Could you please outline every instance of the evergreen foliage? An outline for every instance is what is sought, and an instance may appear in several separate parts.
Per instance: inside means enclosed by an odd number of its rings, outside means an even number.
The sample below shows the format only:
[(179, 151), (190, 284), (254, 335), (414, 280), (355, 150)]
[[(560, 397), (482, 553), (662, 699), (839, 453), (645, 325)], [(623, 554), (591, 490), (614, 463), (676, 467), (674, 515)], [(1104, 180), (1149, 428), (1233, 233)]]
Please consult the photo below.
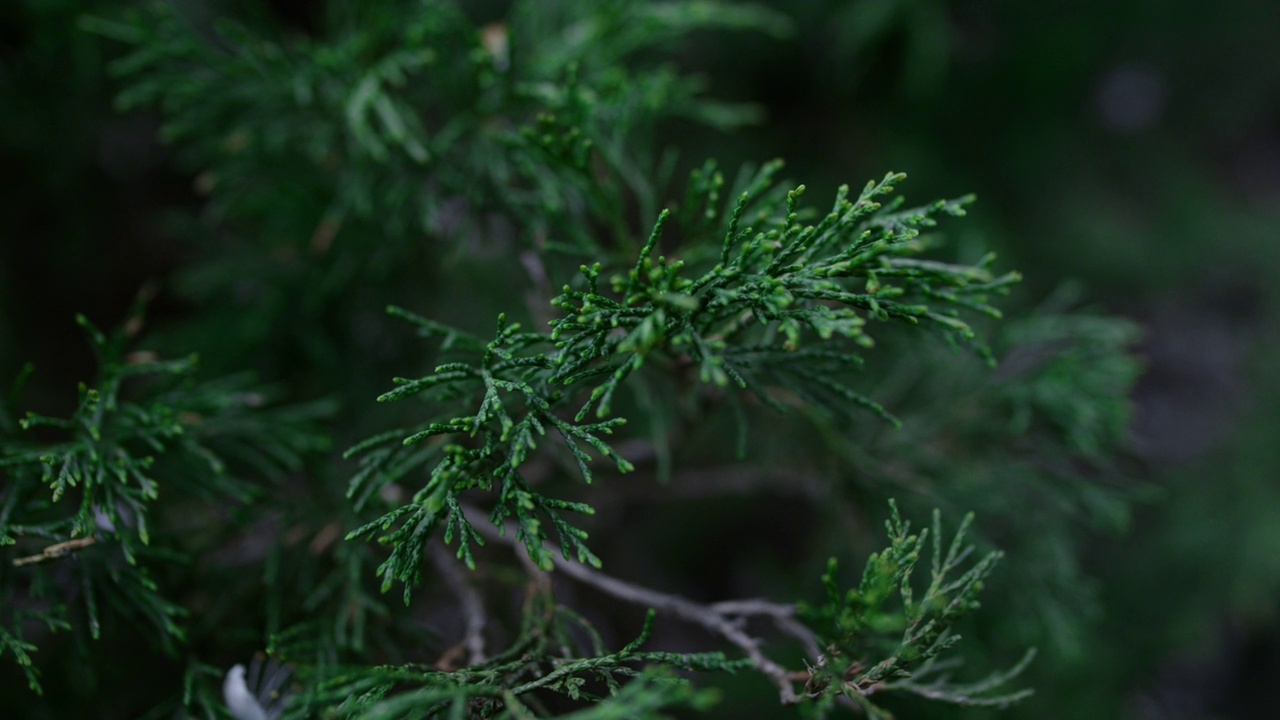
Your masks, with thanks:
[[(23, 667), (32, 691), (42, 690), (28, 653), (37, 648), (23, 639), (23, 625), (37, 620), (51, 630), (70, 630), (73, 624), (94, 640), (107, 628), (133, 627), (169, 654), (184, 640), (183, 617), (189, 612), (165, 596), (154, 579), (165, 565), (189, 562), (193, 538), (217, 533), (218, 516), (204, 511), (204, 521), (173, 517), (214, 502), (248, 502), (261, 497), (271, 482), (301, 467), (303, 454), (326, 447), (314, 421), (327, 410), (321, 405), (269, 408), (268, 396), (239, 377), (200, 383), (192, 378), (196, 357), (165, 361), (146, 350), (129, 351), (130, 341), (143, 327), (141, 300), (133, 316), (117, 331), (107, 336), (82, 316), (78, 317), (98, 358), (100, 370), (95, 386), (79, 385), (77, 408), (68, 419), (30, 413), (16, 420), (13, 405), (22, 381), (0, 411), (4, 437), (5, 495), (0, 517), (0, 543), (17, 547), (7, 572), (5, 647)], [(151, 526), (162, 495), (169, 509), (168, 526)], [(71, 576), (59, 563), (73, 554), (78, 562)]]
[[(409, 316), (425, 334), (442, 334), (449, 349), (480, 356), (476, 361), (442, 363), (426, 378), (398, 380), (398, 387), (378, 397), (382, 402), (424, 393), (438, 394), (440, 415), (425, 424), (360, 443), (349, 455), (378, 449), (352, 483), (351, 493), (365, 499), (422, 464), (430, 466), (429, 482), (406, 504), (351, 534), (364, 538), (398, 524), (399, 529), (382, 539), (394, 549), (379, 573), (411, 585), (419, 581), (422, 549), (437, 524), (447, 524), (447, 538), (458, 537), (460, 555), (474, 568), (469, 542), (479, 537), (459, 506), (458, 492), (475, 488), (497, 491), (492, 523), (516, 517), (520, 535), (535, 565), (550, 570), (543, 517), (558, 533), (563, 554), (598, 567), (601, 561), (585, 546), (585, 532), (569, 523), (561, 512), (592, 513), (591, 506), (548, 497), (531, 486), (520, 470), (549, 428), (561, 438), (585, 483), (594, 479), (585, 445), (626, 473), (634, 467), (603, 439), (626, 421), (624, 417), (584, 423), (589, 415), (608, 418), (615, 390), (632, 374), (653, 363), (677, 373), (696, 367), (699, 382), (722, 388), (731, 384), (780, 411), (786, 408), (773, 394), (784, 390), (805, 404), (841, 418), (863, 407), (896, 422), (880, 405), (846, 385), (842, 377), (862, 362), (853, 346), (871, 346), (864, 317), (935, 325), (954, 341), (980, 345), (969, 326), (957, 318), (957, 307), (999, 316), (984, 295), (1003, 290), (1016, 276), (993, 276), (985, 267), (953, 265), (911, 257), (923, 250), (918, 227), (932, 225), (935, 212), (962, 213), (960, 202), (941, 202), (919, 209), (882, 208), (873, 198), (890, 192), (899, 174), (868, 184), (855, 203), (841, 187), (831, 212), (815, 225), (800, 224), (798, 201), (804, 186), (786, 193), (772, 192), (769, 165), (740, 192), (722, 233), (719, 262), (695, 278), (681, 277), (687, 261), (650, 257), (669, 215), (663, 211), (632, 269), (611, 278), (611, 294), (600, 289), (601, 264), (582, 268), (582, 290), (568, 285), (551, 303), (565, 314), (550, 321), (551, 333), (524, 333), (500, 316), (495, 339), (485, 344), (393, 307), (392, 313)], [(692, 193), (698, 222), (716, 222), (718, 209)], [(471, 448), (455, 443), (422, 441), (461, 435), (474, 438)], [(555, 414), (562, 406), (581, 402), (571, 421)], [(686, 231), (692, 263), (699, 238)], [(777, 199), (752, 207), (758, 193)], [(754, 225), (738, 227), (750, 207)], [(451, 415), (454, 401), (472, 414)]]
[[(1035, 656), (1032, 650), (1014, 667), (969, 685), (950, 684), (941, 672), (950, 663), (937, 658), (960, 639), (950, 630), (958, 619), (979, 607), (976, 597), (983, 587), (983, 581), (1002, 555), (993, 550), (957, 577), (951, 575), (976, 549), (964, 543), (964, 533), (974, 517), (967, 515), (943, 555), (940, 512), (933, 513), (930, 581), (921, 599), (914, 600), (912, 574), (929, 537), (929, 530), (910, 536), (910, 523), (902, 520), (892, 502), (892, 514), (886, 525), (891, 544), (880, 553), (872, 553), (858, 587), (842, 593), (837, 582), (837, 561), (833, 558), (822, 580), (828, 597), (821, 607), (800, 606), (799, 614), (825, 643), (827, 650), (806, 685), (807, 693), (821, 698), (840, 695), (854, 699), (869, 717), (892, 717), (868, 701), (871, 693), (899, 690), (965, 705), (1007, 706), (1032, 694), (1029, 689), (995, 696), (988, 693), (1018, 675)], [(893, 611), (889, 606), (895, 595), (902, 609)], [(872, 666), (867, 658), (883, 657)]]
[[(987, 253), (950, 249), (938, 221), (963, 216), (971, 196), (911, 207), (894, 194), (905, 175), (892, 172), (854, 194), (841, 185), (828, 212), (806, 206), (775, 160), (727, 174), (708, 161), (675, 182), (686, 161), (659, 142), (660, 130), (684, 122), (725, 132), (758, 117), (754, 108), (704, 98), (700, 80), (670, 62), (672, 49), (700, 32), (787, 30), (786, 19), (759, 6), (713, 2), (517, 2), (499, 19), (446, 0), (330, 5), (309, 32), (291, 35), (252, 11), (222, 18), (205, 6), (153, 2), (79, 23), (124, 54), (112, 64), (120, 110), (158, 112), (163, 135), (205, 199), (200, 219), (180, 221), (194, 258), (166, 287), (186, 305), (182, 321), (143, 335), (142, 304), (110, 335), (80, 316), (99, 366), (68, 417), (17, 414), (17, 392), (0, 410), (0, 543), (10, 545), (0, 576), (0, 647), (39, 693), (42, 649), (66, 632), (81, 663), (107, 635), (142, 636), (181, 669), (180, 681), (143, 699), (153, 716), (406, 718), (659, 717), (731, 707), (726, 682), (771, 685), (778, 707), (819, 717), (845, 710), (887, 719), (902, 697), (1001, 709), (1031, 696), (1016, 680), (1033, 655), (970, 683), (950, 678), (963, 652), (978, 669), (1005, 667), (1030, 637), (973, 622), (980, 591), (995, 583), (997, 618), (1043, 614), (1053, 641), (1064, 645), (1091, 598), (1073, 559), (1079, 535), (1126, 522), (1126, 494), (1117, 483), (1135, 366), (1131, 324), (1050, 304), (996, 330), (997, 301), (1020, 279)], [(810, 487), (822, 557), (863, 558), (871, 539), (849, 530), (889, 503), (888, 546), (870, 555), (856, 587), (841, 585), (834, 558), (781, 600), (715, 599), (640, 584), (602, 521), (639, 483), (675, 505), (691, 487), (682, 470), (718, 464), (735, 477), (726, 494), (750, 496), (753, 472), (767, 477), (759, 496)], [(262, 648), (281, 666), (223, 669), (229, 654)], [(930, 529), (913, 535), (892, 497), (914, 514), (934, 508)], [(614, 604), (645, 612), (639, 630), (603, 610)], [(1017, 596), (992, 573), (1002, 554), (1007, 547)], [(278, 397), (239, 373), (251, 368), (286, 388)], [(942, 515), (965, 517), (944, 549)], [(932, 556), (924, 586), (912, 577), (925, 550)], [(407, 340), (410, 327), (434, 342), (427, 351)], [(325, 451), (346, 445), (351, 472)], [(991, 642), (958, 644), (962, 628)], [(398, 583), (403, 605), (382, 599)]]

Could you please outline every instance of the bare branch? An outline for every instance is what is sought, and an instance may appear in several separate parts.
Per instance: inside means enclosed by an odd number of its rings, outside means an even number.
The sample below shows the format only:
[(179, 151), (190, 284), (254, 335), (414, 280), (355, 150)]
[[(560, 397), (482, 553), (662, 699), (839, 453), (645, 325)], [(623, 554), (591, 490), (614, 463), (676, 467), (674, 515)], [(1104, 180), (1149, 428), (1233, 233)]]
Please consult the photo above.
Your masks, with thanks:
[(801, 643), (807, 656), (815, 661), (822, 657), (822, 651), (813, 632), (807, 627), (795, 619), (796, 609), (795, 605), (778, 603), (761, 599), (721, 601), (710, 606), (712, 611), (728, 616), (750, 617), (755, 616), (768, 617), (779, 630)]
[(63, 557), (75, 551), (96, 543), (96, 537), (91, 537), (78, 538), (50, 545), (37, 554), (12, 560), (13, 566), (18, 567), (40, 563)]
[[(734, 612), (717, 611), (714, 606), (707, 606), (676, 595), (656, 591), (615, 578), (582, 564), (567, 560), (548, 546), (553, 552), (553, 560), (557, 570), (583, 583), (625, 602), (651, 608), (696, 624), (717, 635), (744, 652), (758, 671), (771, 679), (779, 690), (781, 701), (785, 704), (793, 704), (801, 701), (792, 684), (794, 676), (792, 672), (771, 660), (760, 651), (758, 641), (746, 633), (739, 622), (732, 618), (750, 614), (761, 614), (776, 618), (783, 616), (782, 606), (773, 606), (767, 611), (763, 611), (768, 604), (763, 601), (732, 601), (723, 604)], [(486, 521), (474, 525), (486, 539), (511, 546), (517, 545), (515, 524), (507, 524), (504, 534)], [(805, 647), (816, 647), (816, 642), (810, 634)], [(476, 509), (463, 506), (467, 514), (478, 513)], [(761, 612), (743, 613), (743, 608), (757, 609)]]
[(440, 542), (432, 542), (431, 547), (431, 555), (432, 561), (450, 592), (456, 596), (461, 606), (465, 621), (464, 636), (461, 644), (467, 650), (467, 665), (477, 665), (485, 660), (483, 633), (487, 618), (482, 599), (459, 569), (457, 560)]

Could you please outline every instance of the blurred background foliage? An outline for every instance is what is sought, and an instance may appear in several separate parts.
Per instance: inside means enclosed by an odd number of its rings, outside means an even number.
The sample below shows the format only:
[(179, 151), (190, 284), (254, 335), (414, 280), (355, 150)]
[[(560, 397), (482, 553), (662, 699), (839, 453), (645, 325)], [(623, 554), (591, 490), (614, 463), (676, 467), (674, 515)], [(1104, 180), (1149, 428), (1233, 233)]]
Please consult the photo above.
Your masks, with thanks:
[[(761, 467), (785, 468), (806, 443), (848, 449), (824, 468), (831, 484), (724, 499), (709, 489), (733, 448), (725, 422), (700, 428), (676, 466), (697, 467), (679, 506), (620, 495), (618, 544), (601, 552), (616, 568), (711, 599), (812, 583), (833, 544), (855, 555), (874, 545), (881, 498), (896, 494), (908, 513), (978, 511), (978, 529), (1007, 552), (972, 634), (1000, 665), (1026, 643), (1042, 649), (1026, 680), (1038, 694), (1003, 717), (1263, 718), (1280, 665), (1280, 296), (1270, 278), (1280, 267), (1280, 56), (1271, 49), (1280, 27), (1274, 3), (1255, 0), (1084, 0), (1019, 3), (925, 0), (773, 0), (766, 32), (720, 32), (738, 21), (731, 12), (659, 53), (700, 78), (700, 91), (721, 104), (697, 105), (687, 78), (653, 78), (629, 101), (663, 106), (655, 128), (614, 128), (618, 145), (653, 132), (653, 146), (626, 150), (652, 164), (618, 169), (658, 179), (662, 148), (676, 148), (674, 177), (714, 156), (726, 167), (780, 157), (817, 198), (890, 169), (908, 172), (912, 200), (977, 193), (969, 218), (944, 229), (962, 257), (993, 248), (1025, 277), (993, 342), (1004, 363), (994, 374), (942, 347), (888, 346), (870, 372), (877, 399), (900, 413), (909, 431), (899, 433), (869, 417), (836, 442), (801, 428), (768, 437)], [(22, 0), (0, 4), (0, 169), (8, 187), (0, 208), (0, 379), (34, 363), (22, 407), (65, 416), (75, 407), (74, 382), (94, 376), (93, 356), (72, 318), (80, 311), (101, 327), (118, 324), (145, 283), (162, 287), (151, 307), (152, 347), (175, 358), (197, 349), (210, 376), (252, 369), (289, 401), (333, 400), (328, 429), (339, 449), (388, 425), (367, 410), (390, 378), (426, 362), (423, 346), (381, 313), (389, 301), (474, 330), (523, 302), (490, 289), (530, 284), (510, 250), (512, 215), (545, 199), (504, 197), (499, 176), (482, 132), (415, 151), (410, 127), (401, 155), (370, 145), (338, 175), (324, 174), (324, 124), (254, 100), (252, 73), (239, 86), (282, 164), (269, 176), (235, 166), (236, 132), (202, 133), (220, 117), (160, 133), (176, 108), (217, 111), (217, 83), (174, 61), (169, 72), (190, 72), (192, 97), (166, 101), (135, 91), (136, 109), (117, 112), (114, 99), (129, 83), (110, 67), (128, 48), (87, 30), (83, 18), (117, 16), (121, 4), (104, 0)], [(262, 579), (258, 589), (211, 604), (190, 640), (200, 656), (224, 669), (262, 644), (247, 628), (282, 629), (316, 609), (272, 604), (274, 591), (333, 572), (371, 576), (374, 564), (359, 546), (322, 558), (313, 552), (330, 517), (347, 526), (342, 469), (323, 455), (284, 488), (292, 507), (262, 522), (295, 530), (292, 546), (235, 555)], [(49, 694), (36, 702), (11, 664), (0, 664), (5, 705), (32, 703), (31, 716), (135, 715), (155, 703), (155, 687), (206, 672), (116, 637), (90, 647), (41, 647)], [(337, 3), (190, 0), (175, 4), (198, 25), (226, 16), (279, 43), (338, 37), (357, 25), (368, 32), (299, 74), (323, 112), (351, 112), (343, 100), (359, 80), (349, 63), (386, 52), (402, 29), (404, 3), (359, 10)], [(829, 508), (804, 501), (804, 492), (837, 493), (854, 501), (854, 516), (826, 518), (832, 536), (818, 539), (757, 522), (784, 507), (800, 528)], [(719, 706), (725, 717), (761, 717), (773, 694), (743, 675)], [(434, 131), (489, 88), (434, 88)], [(421, 192), (411, 157), (418, 151), (456, 153), (433, 180), (448, 191)], [(121, 658), (94, 684), (72, 689), (84, 656)], [(483, 26), (506, 16), (507, 2), (466, 3), (465, 20)], [(582, 73), (607, 73), (616, 58), (581, 56)], [(563, 21), (548, 12), (522, 25), (532, 34)], [(1132, 417), (1114, 401), (1134, 376)], [(1073, 352), (1039, 357), (1029, 350), (1067, 341)], [(907, 708), (904, 717), (951, 717), (936, 708)], [(626, 33), (618, 29), (605, 46), (626, 54)], [(651, 416), (676, 427), (681, 418), (658, 407)], [(224, 159), (220, 178), (203, 166), (212, 154)], [(1136, 342), (1137, 365), (1113, 352)], [(463, 42), (442, 55), (467, 62)], [(545, 53), (546, 75), (565, 61)], [(473, 213), (448, 204), (464, 193)], [(231, 617), (238, 632), (218, 636)], [(1035, 383), (1002, 382), (1023, 373)]]

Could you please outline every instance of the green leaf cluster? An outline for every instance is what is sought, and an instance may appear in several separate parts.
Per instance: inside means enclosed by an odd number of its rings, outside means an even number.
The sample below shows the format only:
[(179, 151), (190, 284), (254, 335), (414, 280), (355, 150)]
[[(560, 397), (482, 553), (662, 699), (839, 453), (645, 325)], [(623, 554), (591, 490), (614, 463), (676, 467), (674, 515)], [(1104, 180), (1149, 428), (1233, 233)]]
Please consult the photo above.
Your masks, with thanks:
[[(172, 508), (212, 500), (240, 504), (258, 498), (273, 481), (301, 467), (303, 456), (327, 447), (314, 422), (329, 411), (323, 404), (272, 408), (263, 389), (254, 389), (243, 377), (201, 382), (196, 377), (196, 359), (162, 360), (150, 351), (130, 348), (143, 325), (142, 299), (120, 331), (104, 334), (82, 315), (77, 318), (98, 358), (99, 376), (93, 386), (81, 383), (74, 411), (64, 418), (30, 412), (19, 420), (13, 411), (25, 373), (7, 402), (0, 406), (0, 469), (5, 480), (0, 500), (0, 545), (7, 545), (0, 592), (7, 599), (0, 623), (5, 648), (22, 666), (34, 691), (41, 688), (28, 654), (37, 647), (24, 639), (24, 627), (37, 620), (51, 631), (75, 629), (94, 639), (121, 621), (144, 628), (146, 637), (170, 655), (185, 641), (187, 610), (160, 586), (159, 578), (189, 560), (186, 551), (210, 530), (188, 522), (154, 527), (157, 504)], [(13, 601), (18, 597), (28, 597), (35, 605)]]
[[(961, 639), (954, 631), (956, 623), (980, 607), (977, 598), (1002, 553), (993, 550), (962, 569), (976, 549), (964, 539), (974, 515), (966, 515), (943, 553), (941, 513), (934, 511), (930, 547), (930, 529), (910, 535), (910, 523), (901, 519), (896, 503), (890, 502), (891, 516), (886, 522), (889, 546), (870, 556), (858, 585), (842, 593), (834, 557), (822, 578), (827, 597), (821, 605), (800, 604), (798, 617), (814, 628), (826, 646), (826, 654), (812, 671), (805, 690), (810, 697), (827, 699), (837, 695), (851, 698), (872, 717), (892, 717), (873, 702), (872, 695), (897, 690), (960, 705), (1007, 706), (1031, 695), (1030, 689), (995, 694), (991, 693), (1019, 674), (1035, 655), (1030, 651), (1016, 666), (975, 683), (955, 684), (940, 672), (956, 664), (941, 656)], [(912, 575), (927, 546), (932, 548), (928, 584), (917, 599)]]
[[(459, 357), (419, 379), (401, 379), (380, 401), (424, 395), (438, 411), (465, 407), (465, 414), (439, 414), (423, 424), (370, 438), (346, 453), (364, 457), (348, 493), (361, 505), (391, 483), (406, 481), (414, 467), (429, 467), (429, 479), (406, 503), (351, 533), (349, 537), (375, 537), (392, 548), (380, 571), (387, 589), (394, 578), (405, 584), (405, 598), (421, 578), (422, 550), (437, 526), (446, 525), (446, 540), (459, 539), (459, 555), (473, 566), (470, 545), (480, 539), (468, 522), (458, 499), (467, 490), (495, 492), (490, 518), (497, 525), (512, 516), (532, 561), (549, 570), (546, 523), (556, 530), (564, 557), (599, 566), (599, 559), (585, 546), (586, 533), (565, 519), (562, 512), (592, 513), (590, 505), (553, 498), (533, 486), (522, 469), (549, 429), (562, 441), (585, 483), (594, 478), (588, 446), (623, 474), (633, 468), (606, 439), (626, 418), (610, 417), (615, 391), (634, 373), (654, 364), (665, 374), (696, 370), (698, 382), (719, 391), (730, 385), (772, 408), (785, 411), (784, 391), (799, 403), (842, 417), (864, 407), (894, 422), (884, 407), (848, 386), (842, 377), (863, 363), (856, 350), (874, 345), (864, 328), (868, 318), (927, 326), (951, 341), (989, 354), (960, 312), (999, 315), (986, 298), (1005, 291), (1017, 274), (993, 275), (989, 257), (973, 267), (918, 258), (927, 246), (920, 229), (932, 227), (938, 214), (962, 215), (963, 201), (944, 201), (908, 210), (876, 201), (905, 177), (898, 173), (868, 184), (855, 201), (841, 188), (830, 212), (807, 224), (799, 202), (804, 186), (783, 193), (771, 178), (779, 167), (775, 162), (749, 178), (731, 208), (716, 205), (722, 178), (710, 165), (690, 181), (688, 244), (680, 250), (689, 260), (653, 256), (672, 213), (661, 213), (632, 267), (611, 277), (608, 290), (601, 287), (602, 264), (582, 267), (579, 286), (567, 285), (551, 303), (561, 314), (550, 321), (550, 333), (529, 333), (500, 317), (495, 338), (487, 343), (393, 307), (392, 313), (411, 318), (425, 335), (442, 334), (446, 351)], [(715, 256), (695, 242), (719, 239)], [(559, 411), (577, 406), (571, 421)], [(599, 422), (585, 422), (593, 411)]]
[[(1071, 558), (1081, 528), (1124, 523), (1123, 495), (1107, 486), (1128, 419), (1131, 325), (1057, 309), (988, 332), (1018, 274), (997, 270), (994, 255), (944, 248), (938, 222), (964, 215), (972, 196), (911, 207), (895, 194), (905, 175), (892, 172), (815, 209), (775, 161), (726, 174), (712, 161), (697, 167), (656, 142), (660, 128), (731, 128), (758, 117), (755, 108), (703, 97), (701, 79), (670, 62), (714, 29), (786, 33), (786, 19), (752, 4), (623, 0), (471, 4), (434, 0), (383, 3), (325, 3), (302, 28), (283, 29), (266, 11), (211, 12), (205, 3), (148, 2), (81, 26), (114, 40), (122, 110), (158, 112), (169, 144), (203, 202), (200, 217), (179, 227), (195, 260), (169, 279), (187, 314), (156, 337), (163, 352), (138, 351), (140, 315), (109, 337), (82, 319), (101, 364), (68, 416), (0, 412), (0, 536), (1, 652), (16, 659), (38, 689), (32, 655), (54, 629), (90, 639), (136, 623), (161, 650), (185, 662), (181, 689), (153, 711), (218, 716), (219, 663), (251, 642), (297, 667), (286, 717), (659, 717), (707, 710), (720, 696), (700, 685), (710, 673), (739, 673), (774, 686), (782, 703), (821, 717), (839, 707), (887, 718), (885, 695), (1003, 708), (1029, 693), (1002, 689), (1032, 658), (972, 684), (951, 681), (958, 624), (970, 617), (1000, 553), (974, 559), (969, 515), (944, 549), (940, 516), (976, 507), (985, 524), (974, 542), (1009, 547), (1013, 579), (1046, 615), (1074, 602), (1083, 584)], [(603, 534), (627, 500), (649, 493), (675, 505), (696, 494), (698, 464), (714, 466), (734, 495), (805, 493), (823, 554), (868, 549), (824, 533), (898, 495), (910, 517), (923, 501), (935, 506), (932, 528), (915, 536), (892, 504), (888, 547), (870, 557), (859, 585), (847, 591), (829, 564), (823, 604), (738, 599), (708, 604), (627, 583)], [(625, 621), (588, 606), (592, 593), (674, 617), (728, 652), (648, 651), (656, 613), (649, 611), (638, 639), (613, 651)], [(343, 422), (318, 433), (319, 406), (277, 406), (245, 377), (206, 381), (206, 367), (258, 367), (297, 397), (345, 393)], [(380, 324), (387, 311), (433, 341), (426, 351)], [(914, 582), (922, 553), (933, 550), (927, 583)], [(331, 441), (357, 469), (320, 456)], [(373, 406), (371, 386), (401, 372)], [(379, 597), (401, 583), (405, 608)], [(969, 643), (981, 663), (1000, 652)], [(766, 525), (793, 522), (771, 507)], [(737, 432), (736, 461), (721, 441)]]

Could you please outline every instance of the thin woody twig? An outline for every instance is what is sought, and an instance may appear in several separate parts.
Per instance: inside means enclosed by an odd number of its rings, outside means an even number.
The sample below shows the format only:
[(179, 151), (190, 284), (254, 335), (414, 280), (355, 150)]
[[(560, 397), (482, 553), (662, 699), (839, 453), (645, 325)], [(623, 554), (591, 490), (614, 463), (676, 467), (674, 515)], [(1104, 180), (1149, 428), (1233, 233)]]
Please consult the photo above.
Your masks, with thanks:
[(54, 544), (45, 548), (38, 554), (12, 560), (13, 566), (18, 567), (40, 563), (63, 557), (74, 551), (91, 545), (96, 542), (96, 537), (87, 537), (74, 539)]
[(461, 644), (467, 652), (467, 665), (477, 665), (485, 660), (483, 633), (487, 618), (481, 598), (457, 566), (457, 561), (441, 543), (432, 543), (431, 550), (432, 561), (448, 588), (459, 600), (464, 617), (465, 626), (463, 639)]
[(801, 643), (807, 656), (816, 661), (822, 656), (822, 651), (812, 631), (795, 619), (796, 605), (777, 603), (761, 599), (748, 599), (717, 602), (709, 607), (714, 611), (729, 616), (737, 616), (741, 617), (760, 616), (768, 617), (779, 630)]
[[(740, 623), (729, 618), (746, 614), (781, 615), (780, 605), (768, 612), (742, 613), (743, 608), (763, 609), (765, 605), (763, 601), (737, 601), (723, 604), (736, 612), (724, 612), (679, 596), (656, 591), (615, 578), (580, 563), (565, 560), (558, 554), (553, 554), (552, 558), (557, 570), (581, 582), (620, 600), (654, 609), (696, 624), (721, 637), (744, 652), (758, 671), (770, 678), (778, 688), (783, 704), (795, 704), (801, 700), (793, 686), (793, 673), (770, 659), (761, 652), (758, 641), (743, 630)], [(488, 540), (512, 546), (518, 545), (516, 525), (506, 524), (504, 534), (488, 523), (482, 522), (474, 526)], [(806, 645), (817, 646), (811, 635)], [(479, 512), (471, 508), (463, 508), (468, 514)]]

